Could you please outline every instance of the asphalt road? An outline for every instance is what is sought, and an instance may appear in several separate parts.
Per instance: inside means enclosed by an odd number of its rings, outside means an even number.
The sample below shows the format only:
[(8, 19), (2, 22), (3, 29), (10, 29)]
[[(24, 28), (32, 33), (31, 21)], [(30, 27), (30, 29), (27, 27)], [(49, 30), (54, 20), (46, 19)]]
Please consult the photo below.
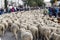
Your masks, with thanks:
[(15, 40), (15, 38), (13, 34), (14, 33), (8, 32), (6, 32), (4, 36), (0, 38), (0, 40)]

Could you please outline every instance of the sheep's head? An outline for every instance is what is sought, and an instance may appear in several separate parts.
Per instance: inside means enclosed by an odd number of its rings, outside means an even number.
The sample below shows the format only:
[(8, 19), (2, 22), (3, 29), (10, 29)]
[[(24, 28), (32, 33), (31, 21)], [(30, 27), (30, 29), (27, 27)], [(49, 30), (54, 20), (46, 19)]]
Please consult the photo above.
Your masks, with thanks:
[(10, 19), (8, 20), (7, 18), (6, 22), (8, 23), (8, 26), (12, 26), (10, 25), (14, 22)]

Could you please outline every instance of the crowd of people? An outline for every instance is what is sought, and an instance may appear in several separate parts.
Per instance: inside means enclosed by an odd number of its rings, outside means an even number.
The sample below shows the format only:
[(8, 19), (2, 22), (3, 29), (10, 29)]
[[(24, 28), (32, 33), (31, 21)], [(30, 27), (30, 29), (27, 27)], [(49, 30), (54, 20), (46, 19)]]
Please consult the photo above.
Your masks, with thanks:
[[(7, 10), (3, 8), (0, 8), (0, 15), (4, 13), (8, 13), (20, 11), (24, 11), (22, 10), (26, 11), (30, 9), (32, 10), (36, 9), (40, 9), (38, 8), (32, 8), (26, 7), (28, 8), (21, 6), (17, 6), (19, 7), (9, 5), (7, 8)], [(55, 16), (56, 17), (60, 17), (60, 8), (58, 7), (49, 7), (47, 8), (48, 14), (50, 17)], [(44, 8), (43, 7), (43, 9), (44, 9)], [(46, 11), (46, 10), (45, 9), (45, 11)]]
[(0, 15), (4, 13), (6, 13), (15, 12), (20, 10), (20, 11), (24, 9), (20, 6), (17, 7), (9, 5), (6, 9), (4, 8), (0, 8)]
[(7, 8), (0, 8), (0, 15), (4, 13), (8, 13), (20, 11), (27, 11), (31, 9), (31, 10), (38, 9), (38, 8), (33, 7), (35, 8), (31, 7), (28, 7), (30, 6), (26, 7), (22, 5), (16, 6), (8, 5)]
[(51, 16), (60, 17), (60, 8), (58, 7), (50, 7), (48, 8), (49, 14), (50, 18)]
[(26, 8), (22, 6), (12, 6), (10, 5), (6, 8), (0, 8), (0, 15), (4, 13), (8, 13), (20, 11), (27, 10), (29, 10), (29, 8)]

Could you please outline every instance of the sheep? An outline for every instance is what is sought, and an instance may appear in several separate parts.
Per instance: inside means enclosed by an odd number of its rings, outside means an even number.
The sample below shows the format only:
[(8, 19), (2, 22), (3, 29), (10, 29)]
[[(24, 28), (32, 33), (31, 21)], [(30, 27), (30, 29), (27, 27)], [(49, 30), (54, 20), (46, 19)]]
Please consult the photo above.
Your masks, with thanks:
[(44, 26), (40, 27), (39, 26), (40, 36), (42, 39), (41, 35), (45, 37), (47, 39), (45, 40), (49, 40), (49, 36), (51, 32), (49, 28), (47, 27), (42, 27)]
[(60, 28), (60, 24), (58, 24), (54, 25), (58, 28)]
[(1, 16), (3, 16), (3, 18), (7, 18), (11, 16), (9, 14), (5, 14)]
[(15, 21), (13, 22), (19, 26), (20, 29), (20, 22), (19, 21)]
[(23, 23), (21, 23), (20, 28), (25, 28), (27, 31), (27, 25)]
[(21, 35), (21, 40), (33, 40), (33, 36), (29, 30), (26, 30), (23, 28), (20, 29)]
[(58, 29), (55, 31), (55, 33), (60, 34), (60, 28), (56, 28)]
[(4, 24), (0, 23), (0, 36), (4, 36), (5, 31), (5, 27)]
[(46, 37), (46, 40), (49, 40), (49, 37), (51, 33), (56, 31), (58, 29), (55, 27), (48, 27), (47, 25), (45, 26), (46, 25), (42, 26), (40, 25), (38, 29), (39, 29), (39, 31), (40, 35), (39, 33), (40, 37), (39, 35), (40, 38), (42, 34), (44, 36)]
[(15, 15), (12, 19), (17, 20), (18, 19)]
[(57, 18), (54, 18), (54, 22), (57, 23), (58, 23), (58, 22)]
[(58, 22), (59, 24), (60, 22), (60, 18), (57, 18)]
[(11, 27), (11, 31), (14, 35), (16, 39), (17, 40), (18, 40), (17, 35), (17, 33), (19, 29), (18, 25), (14, 23), (12, 23)]
[(5, 29), (9, 28), (8, 27), (8, 23), (6, 21), (2, 21), (2, 22), (5, 26)]
[(50, 39), (51, 40), (60, 40), (60, 34), (53, 32), (52, 34), (51, 32)]
[(34, 26), (30, 25), (31, 26), (28, 25), (27, 27), (29, 28), (27, 29), (31, 31), (33, 36), (33, 40), (37, 40), (38, 38), (38, 28)]
[(5, 21), (9, 24), (13, 23), (11, 22), (13, 21), (9, 18), (5, 18), (1, 20), (4, 21)]
[(51, 33), (50, 38), (50, 40), (52, 39), (55, 40), (60, 40), (60, 28), (56, 28), (58, 29), (56, 31)]
[[(16, 13), (11, 13), (11, 14), (4, 14), (4, 15), (2, 15), (2, 17), (0, 18), (0, 23), (2, 23), (4, 26), (6, 30), (6, 28), (9, 28), (9, 30), (11, 30), (14, 34), (17, 40), (17, 33), (16, 32), (18, 31), (18, 29), (21, 29), (21, 30), (24, 29), (24, 31), (22, 32), (23, 34), (26, 35), (23, 33), (25, 31), (25, 32), (31, 33), (26, 30), (30, 30), (32, 32), (32, 35), (33, 35), (33, 40), (35, 40), (35, 39), (37, 40), (38, 39), (38, 34), (40, 36), (42, 34), (42, 36), (45, 36), (46, 37), (46, 40), (49, 40), (49, 37), (52, 32), (56, 31), (57, 28), (60, 28), (59, 26), (57, 26), (58, 23), (57, 23), (57, 19), (53, 17), (53, 18), (49, 18), (49, 16), (44, 16), (44, 15), (37, 12), (36, 10), (33, 10), (33, 12), (29, 11), (29, 14), (28, 11), (22, 13), (20, 12), (16, 14)], [(43, 11), (41, 13), (43, 13)], [(24, 39), (22, 38), (24, 40), (25, 38)], [(49, 20), (49, 19), (51, 19)], [(56, 19), (54, 20), (54, 19)], [(47, 26), (45, 27), (45, 26)], [(28, 38), (26, 40), (28, 39)], [(37, 14), (36, 13), (37, 13)], [(2, 20), (2, 21), (1, 21)], [(55, 22), (56, 22), (56, 23)], [(58, 32), (58, 31), (57, 31)], [(26, 34), (27, 34), (27, 33)], [(30, 34), (29, 34), (30, 35)], [(28, 36), (28, 35), (27, 35)], [(30, 36), (31, 37), (31, 36)]]
[(21, 13), (18, 13), (17, 16), (19, 19), (21, 15)]
[(2, 21), (6, 21), (8, 24), (8, 28), (10, 32), (10, 30), (11, 26), (13, 22), (11, 19), (5, 19)]
[(49, 10), (45, 8), (43, 12), (44, 15), (47, 15), (48, 11)]

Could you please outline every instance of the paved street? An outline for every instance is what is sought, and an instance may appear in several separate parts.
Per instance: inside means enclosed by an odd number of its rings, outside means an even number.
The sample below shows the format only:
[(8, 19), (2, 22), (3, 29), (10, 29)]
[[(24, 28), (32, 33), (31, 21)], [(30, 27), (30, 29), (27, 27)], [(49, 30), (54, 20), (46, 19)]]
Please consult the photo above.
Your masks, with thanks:
[(6, 35), (5, 33), (4, 38), (3, 36), (0, 40), (15, 40), (15, 38), (11, 32), (6, 32)]

